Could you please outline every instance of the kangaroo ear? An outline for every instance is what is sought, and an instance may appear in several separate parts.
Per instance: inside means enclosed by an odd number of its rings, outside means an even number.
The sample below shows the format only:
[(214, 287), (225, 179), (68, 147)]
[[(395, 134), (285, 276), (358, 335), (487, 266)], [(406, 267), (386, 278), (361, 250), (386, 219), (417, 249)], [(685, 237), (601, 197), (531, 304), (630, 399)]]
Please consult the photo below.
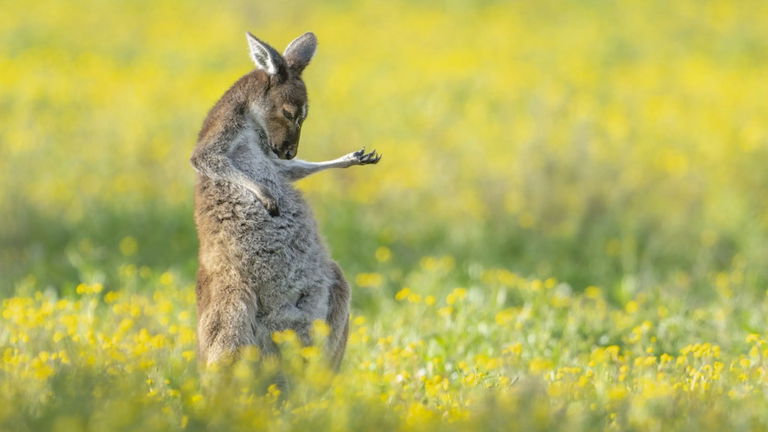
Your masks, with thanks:
[(317, 47), (317, 37), (311, 32), (307, 32), (294, 40), (287, 46), (283, 55), (288, 67), (299, 75), (309, 63), (315, 52)]
[(251, 57), (257, 68), (265, 71), (270, 76), (281, 74), (281, 76), (284, 69), (284, 61), (276, 50), (264, 42), (255, 37), (254, 35), (247, 31), (246, 35), (250, 51)]

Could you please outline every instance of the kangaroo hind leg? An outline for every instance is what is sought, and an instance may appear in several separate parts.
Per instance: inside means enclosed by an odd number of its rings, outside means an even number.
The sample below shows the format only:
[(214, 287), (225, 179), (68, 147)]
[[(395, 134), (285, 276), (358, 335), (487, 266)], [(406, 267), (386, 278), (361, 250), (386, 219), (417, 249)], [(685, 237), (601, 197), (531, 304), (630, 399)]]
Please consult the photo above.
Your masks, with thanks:
[(327, 353), (331, 368), (338, 371), (345, 352), (349, 330), (349, 312), (350, 290), (349, 286), (345, 279), (341, 270), (337, 264), (333, 262), (333, 267), (336, 279), (330, 291), (329, 308), (327, 319), (328, 324), (330, 328), (330, 333), (327, 342)]
[(198, 333), (200, 360), (207, 365), (223, 360), (235, 361), (238, 357), (240, 348), (247, 345), (257, 345), (255, 315), (256, 317), (255, 303), (236, 298), (220, 298), (213, 302), (200, 314), (198, 326)]

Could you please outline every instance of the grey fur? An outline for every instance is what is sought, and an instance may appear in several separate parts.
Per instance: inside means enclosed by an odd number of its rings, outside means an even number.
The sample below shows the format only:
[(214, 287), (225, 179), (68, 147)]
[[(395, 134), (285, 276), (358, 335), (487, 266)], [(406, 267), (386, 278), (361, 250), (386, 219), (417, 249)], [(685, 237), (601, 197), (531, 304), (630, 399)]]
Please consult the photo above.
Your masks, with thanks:
[[(318, 230), (310, 208), (291, 182), (325, 169), (377, 163), (380, 158), (375, 151), (367, 154), (361, 150), (328, 162), (310, 162), (289, 159), (298, 147), (298, 131), (292, 135), (284, 131), (299, 128), (302, 119), (292, 119), (293, 123), (276, 120), (278, 111), (286, 103), (306, 103), (306, 93), (298, 71), (290, 70), (279, 79), (263, 70), (257, 69), (243, 77), (225, 93), (206, 118), (191, 160), (199, 175), (196, 190), (195, 218), (200, 243), (197, 292), (199, 360), (208, 364), (238, 355), (239, 347), (254, 344), (264, 355), (277, 355), (278, 349), (271, 339), (272, 332), (293, 329), (305, 345), (311, 343), (311, 329), (313, 320), (326, 320), (331, 330), (326, 347), (331, 366), (337, 369), (344, 353), (348, 331), (350, 289), (341, 270), (331, 258)], [(272, 141), (281, 133), (286, 136), (283, 149)]]

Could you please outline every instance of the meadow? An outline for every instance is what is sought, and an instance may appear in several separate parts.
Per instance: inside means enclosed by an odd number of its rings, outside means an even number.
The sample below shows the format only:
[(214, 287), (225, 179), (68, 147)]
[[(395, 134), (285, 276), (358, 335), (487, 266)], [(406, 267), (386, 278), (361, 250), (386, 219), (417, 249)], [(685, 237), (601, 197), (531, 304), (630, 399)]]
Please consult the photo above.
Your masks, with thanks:
[[(757, 1), (443, 1), (219, 2), (169, 0), (0, 2), (0, 298), (0, 431), (193, 430), (768, 430), (768, 199), (768, 3)], [(297, 157), (322, 161), (364, 147), (384, 154), (379, 165), (319, 174), (300, 182), (330, 247), (354, 288), (350, 343), (340, 374), (325, 371), (317, 347), (299, 347), (291, 333), (274, 335), (287, 354), (281, 362), (263, 361), (251, 350), (232, 368), (200, 373), (196, 362), (194, 290), (197, 246), (191, 212), (195, 174), (188, 161), (205, 113), (230, 84), (252, 68), (244, 37), (246, 29), (280, 48), (308, 29), (318, 34), (319, 51), (305, 72), (311, 107)], [(290, 385), (281, 389), (271, 383), (279, 370)]]

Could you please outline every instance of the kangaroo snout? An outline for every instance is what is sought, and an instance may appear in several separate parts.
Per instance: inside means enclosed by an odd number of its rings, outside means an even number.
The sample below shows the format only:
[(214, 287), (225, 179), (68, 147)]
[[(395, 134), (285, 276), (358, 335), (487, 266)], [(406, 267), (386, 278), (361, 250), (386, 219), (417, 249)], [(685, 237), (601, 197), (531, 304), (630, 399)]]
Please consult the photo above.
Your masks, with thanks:
[(282, 151), (282, 155), (277, 155), (281, 158), (286, 160), (291, 159), (296, 156), (296, 151), (295, 147), (297, 147), (297, 143), (292, 143), (287, 140), (281, 144)]
[(272, 147), (272, 151), (278, 158), (287, 160), (291, 159), (295, 157), (297, 153), (297, 147), (296, 142), (292, 144), (289, 140), (284, 140), (279, 147)]

